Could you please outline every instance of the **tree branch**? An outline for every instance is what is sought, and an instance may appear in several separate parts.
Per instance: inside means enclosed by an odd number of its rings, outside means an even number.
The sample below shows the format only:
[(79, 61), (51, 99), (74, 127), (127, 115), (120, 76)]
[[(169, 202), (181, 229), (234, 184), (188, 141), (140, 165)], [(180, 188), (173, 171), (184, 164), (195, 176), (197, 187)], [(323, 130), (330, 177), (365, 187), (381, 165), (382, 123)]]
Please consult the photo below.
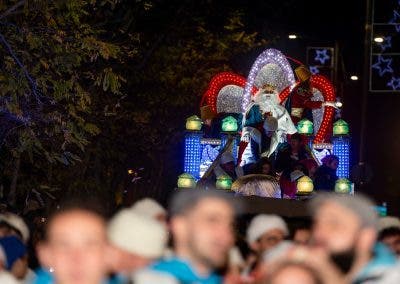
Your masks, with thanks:
[(18, 2), (4, 12), (0, 15), (0, 20), (8, 16), (9, 15), (21, 6), (25, 4), (26, 1), (24, 0), (22, 0)]

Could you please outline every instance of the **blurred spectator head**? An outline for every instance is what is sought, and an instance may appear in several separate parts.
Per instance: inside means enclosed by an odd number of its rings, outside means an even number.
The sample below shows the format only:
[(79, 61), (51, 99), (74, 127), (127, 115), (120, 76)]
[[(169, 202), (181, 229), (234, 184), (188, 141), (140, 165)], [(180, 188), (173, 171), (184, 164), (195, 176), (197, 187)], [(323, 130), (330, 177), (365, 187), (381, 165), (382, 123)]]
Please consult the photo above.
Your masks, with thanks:
[(378, 228), (379, 232), (380, 232), (385, 229), (389, 228), (394, 227), (400, 228), (400, 219), (396, 217), (392, 216), (387, 216), (379, 219), (378, 224)]
[(234, 243), (234, 236), (233, 227), (235, 211), (239, 206), (230, 194), (221, 191), (197, 189), (198, 190), (181, 191), (176, 194), (171, 201), (170, 206), (170, 212), (171, 220), (170, 224), (174, 242), (174, 246), (177, 256), (189, 259), (211, 269), (219, 267), (225, 264), (228, 252)]
[(373, 207), (373, 203), (367, 198), (361, 195), (353, 196), (331, 193), (325, 193), (319, 195), (311, 201), (310, 206), (314, 222), (312, 237), (314, 244), (326, 250), (338, 266), (345, 272), (350, 269), (355, 257), (356, 249), (362, 250), (367, 253), (372, 252), (376, 240), (378, 219), (377, 215)]
[(124, 273), (129, 273), (134, 271), (147, 265), (154, 260), (162, 256), (164, 252), (167, 243), (168, 237), (166, 226), (149, 216), (139, 214), (132, 208), (124, 209), (117, 213), (110, 221), (108, 227), (108, 235), (112, 248), (109, 257), (113, 271)]
[(293, 283), (300, 284), (317, 284), (322, 283), (318, 276), (316, 272), (309, 267), (303, 264), (292, 262), (284, 262), (277, 267), (271, 274), (267, 282), (265, 283), (272, 284), (289, 284)]
[(273, 170), (272, 164), (270, 160), (266, 157), (263, 157), (259, 160), (258, 165), (258, 172), (259, 174), (270, 175), (274, 175)]
[[(14, 235), (18, 236), (25, 244), (29, 239), (30, 233), (28, 227), (24, 221), (21, 217), (15, 214), (10, 212), (5, 212), (7, 213), (0, 214), (0, 236), (3, 235), (3, 236), (10, 235)], [(8, 232), (5, 235), (4, 232)]]
[(28, 268), (27, 253), (27, 249), (24, 243), (18, 237), (14, 236), (10, 236), (6, 237), (0, 238), (0, 247), (2, 251), (0, 258), (0, 263), (2, 258), (3, 265), (14, 277), (18, 279), (22, 279), (26, 274)]
[(166, 223), (167, 215), (166, 209), (165, 209), (156, 201), (150, 198), (145, 198), (138, 201), (132, 206), (132, 210), (136, 212), (141, 215), (147, 216), (151, 218), (155, 219), (163, 223)]
[(293, 232), (293, 242), (296, 244), (303, 245), (307, 245), (310, 243), (311, 237), (311, 226), (310, 222), (305, 222), (299, 226), (296, 227)]
[(386, 245), (395, 253), (397, 257), (400, 257), (400, 228), (398, 227), (388, 227), (379, 232), (378, 239), (380, 241)]
[(82, 206), (70, 204), (69, 206), (63, 207), (52, 215), (48, 221), (46, 230), (45, 239), (37, 248), (39, 260), (42, 266), (47, 269), (52, 269), (56, 283), (101, 283), (107, 271), (107, 266), (106, 259), (108, 256), (108, 249), (105, 220), (97, 213), (88, 209), (84, 209)]
[(298, 133), (296, 133), (290, 136), (290, 145), (293, 151), (294, 150), (299, 150), (302, 144), (302, 136)]
[(324, 165), (334, 170), (336, 170), (338, 168), (339, 162), (339, 158), (337, 156), (333, 155), (327, 155), (321, 160), (323, 164)]
[(283, 241), (288, 234), (288, 230), (287, 226), (285, 222), (280, 216), (274, 215), (260, 214), (253, 218), (247, 230), (246, 238), (247, 242), (251, 249), (260, 255), (276, 246)]

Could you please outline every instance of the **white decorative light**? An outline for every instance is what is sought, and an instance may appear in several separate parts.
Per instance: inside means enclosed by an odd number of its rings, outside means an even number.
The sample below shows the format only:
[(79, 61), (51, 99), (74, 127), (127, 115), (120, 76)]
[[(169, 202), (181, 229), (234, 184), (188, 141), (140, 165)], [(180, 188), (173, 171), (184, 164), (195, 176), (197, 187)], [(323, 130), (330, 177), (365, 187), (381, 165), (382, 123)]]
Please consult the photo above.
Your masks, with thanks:
[(350, 78), (351, 80), (356, 81), (359, 79), (358, 76), (354, 75), (353, 74)]
[(297, 37), (297, 35), (293, 34), (289, 34), (288, 37), (290, 39), (296, 39)]
[(376, 37), (375, 36), (374, 41), (378, 43), (381, 43), (385, 40), (381, 37)]
[(258, 73), (262, 67), (269, 63), (275, 64), (279, 66), (283, 70), (285, 77), (287, 80), (287, 86), (295, 84), (295, 77), (292, 69), (288, 61), (284, 55), (278, 50), (274, 49), (267, 49), (257, 57), (251, 69), (246, 82), (244, 92), (242, 104), (242, 111), (244, 112), (250, 102), (252, 87), (253, 89), (255, 79)]
[(313, 144), (313, 148), (318, 150), (319, 148), (319, 150), (326, 149), (332, 150), (333, 148), (333, 144), (329, 143), (316, 143), (318, 144)]

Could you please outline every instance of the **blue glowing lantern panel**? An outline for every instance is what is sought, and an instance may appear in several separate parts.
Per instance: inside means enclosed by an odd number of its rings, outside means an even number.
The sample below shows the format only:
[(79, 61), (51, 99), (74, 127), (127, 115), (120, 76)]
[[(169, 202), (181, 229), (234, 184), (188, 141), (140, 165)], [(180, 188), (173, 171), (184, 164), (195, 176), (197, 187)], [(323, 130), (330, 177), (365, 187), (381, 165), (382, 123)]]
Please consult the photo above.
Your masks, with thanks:
[(184, 168), (184, 172), (188, 173), (192, 175), (197, 179), (201, 178), (200, 177), (200, 172), (201, 154), (201, 143), (202, 133), (187, 133), (185, 137), (185, 153)]
[(333, 154), (337, 156), (339, 159), (339, 165), (337, 171), (337, 176), (340, 178), (349, 178), (350, 172), (350, 139), (345, 137), (336, 137), (332, 139), (333, 141)]
[(200, 166), (199, 175), (201, 178), (211, 165), (218, 155), (219, 153), (219, 146), (213, 146), (209, 144), (205, 144), (207, 145), (203, 145), (201, 159)]

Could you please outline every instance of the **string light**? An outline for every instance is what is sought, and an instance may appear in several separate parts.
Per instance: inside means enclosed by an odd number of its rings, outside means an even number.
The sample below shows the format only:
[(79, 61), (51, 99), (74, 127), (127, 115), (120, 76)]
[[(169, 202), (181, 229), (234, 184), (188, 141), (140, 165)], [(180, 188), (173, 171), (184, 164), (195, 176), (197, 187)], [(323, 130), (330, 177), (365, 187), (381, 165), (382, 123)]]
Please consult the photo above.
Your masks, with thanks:
[[(228, 85), (235, 85), (241, 87), (245, 87), (246, 80), (243, 76), (230, 72), (223, 72), (214, 76), (210, 82), (207, 90), (204, 94), (201, 102), (201, 106), (204, 105), (210, 105), (213, 112), (217, 113), (217, 99), (218, 95), (222, 88)], [(256, 92), (256, 89), (253, 90)]]
[(201, 145), (202, 132), (195, 133), (197, 132), (188, 132), (185, 137), (185, 153), (184, 168), (184, 172), (190, 174), (196, 178), (200, 178), (200, 167), (202, 150)]
[(339, 163), (337, 171), (337, 176), (340, 178), (349, 178), (350, 172), (350, 139), (347, 137), (334, 137), (333, 139), (332, 137), (333, 143), (333, 154), (337, 156), (339, 159)]
[[(325, 77), (321, 75), (312, 75), (310, 81), (312, 87), (320, 91), (324, 98), (324, 101), (335, 102), (336, 98), (334, 88), (331, 82)], [(334, 115), (334, 107), (329, 106), (325, 106), (325, 109), (321, 125), (314, 139), (314, 143), (323, 143), (326, 139), (333, 121)]]
[(258, 56), (251, 69), (246, 82), (244, 92), (242, 106), (242, 111), (244, 112), (250, 102), (251, 92), (254, 87), (254, 83), (257, 75), (262, 68), (269, 63), (278, 65), (283, 71), (284, 75), (287, 80), (287, 85), (292, 85), (295, 83), (295, 79), (292, 68), (286, 58), (279, 50), (273, 49), (267, 49), (262, 53)]

